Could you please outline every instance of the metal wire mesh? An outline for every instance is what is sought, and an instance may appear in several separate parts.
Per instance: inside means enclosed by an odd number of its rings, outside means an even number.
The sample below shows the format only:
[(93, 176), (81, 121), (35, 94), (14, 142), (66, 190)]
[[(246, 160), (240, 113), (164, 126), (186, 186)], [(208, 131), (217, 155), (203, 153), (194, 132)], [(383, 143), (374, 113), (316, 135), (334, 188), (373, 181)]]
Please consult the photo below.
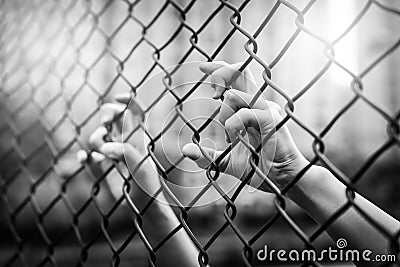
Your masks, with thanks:
[[(393, 237), (379, 223), (354, 204), (354, 194), (357, 183), (380, 156), (393, 147), (400, 145), (399, 136), (400, 110), (391, 115), (363, 92), (363, 78), (375, 69), (399, 47), (400, 40), (395, 42), (359, 72), (355, 73), (335, 58), (335, 48), (372, 9), (378, 9), (388, 15), (399, 15), (400, 11), (387, 5), (382, 1), (366, 1), (343, 32), (333, 41), (325, 39), (312, 31), (305, 22), (308, 12), (317, 4), (315, 0), (307, 1), (301, 8), (294, 2), (281, 0), (270, 3), (272, 9), (264, 11), (264, 18), (253, 31), (242, 26), (243, 14), (251, 1), (215, 1), (215, 7), (200, 11), (207, 15), (195, 27), (187, 21), (188, 14), (197, 8), (198, 1), (167, 0), (151, 4), (150, 16), (144, 20), (139, 7), (144, 1), (42, 1), (2, 1), (0, 5), (1, 22), (1, 111), (4, 117), (0, 130), (4, 143), (1, 154), (1, 164), (8, 169), (1, 173), (1, 200), (5, 223), (4, 235), (10, 234), (13, 243), (6, 251), (3, 266), (58, 266), (59, 256), (57, 252), (67, 239), (78, 252), (70, 265), (85, 266), (92, 251), (99, 243), (105, 243), (111, 266), (119, 266), (129, 244), (138, 236), (146, 250), (150, 267), (157, 264), (156, 252), (182, 227), (199, 250), (198, 261), (201, 267), (210, 263), (209, 249), (227, 229), (232, 229), (242, 245), (242, 263), (250, 267), (255, 261), (254, 244), (280, 219), (284, 220), (307, 248), (314, 248), (314, 241), (322, 235), (326, 228), (352, 206), (390, 241), (393, 253), (399, 254), (398, 238), (400, 233)], [(274, 197), (274, 214), (251, 236), (245, 235), (235, 221), (240, 210), (235, 201), (255, 171), (273, 184), (257, 166), (260, 147), (254, 148), (242, 138), (237, 142), (244, 142), (252, 152), (250, 164), (253, 170), (229, 196), (216, 182), (220, 174), (218, 163), (221, 159), (216, 159), (205, 172), (208, 182), (207, 186), (186, 205), (180, 203), (164, 182), (160, 190), (174, 200), (180, 225), (156, 245), (151, 245), (142, 229), (145, 210), (140, 212), (131, 200), (129, 183), (124, 183), (123, 195), (114, 202), (105, 197), (109, 204), (105, 209), (101, 196), (108, 186), (105, 181), (115, 167), (111, 166), (102, 175), (94, 174), (86, 165), (73, 169), (66, 176), (58, 167), (65, 156), (86, 146), (85, 127), (93, 124), (101, 105), (109, 100), (116, 87), (123, 86), (135, 94), (155, 70), (163, 72), (157, 96), (153, 96), (152, 102), (142, 113), (147, 114), (163, 98), (170, 97), (177, 114), (170, 123), (174, 124), (181, 120), (192, 130), (192, 142), (199, 144), (202, 134), (217, 115), (217, 110), (199, 127), (193, 124), (183, 111), (184, 102), (199, 89), (207, 74), (182, 95), (175, 94), (172, 85), (182, 63), (189, 62), (195, 53), (199, 60), (213, 61), (223, 52), (233, 35), (244, 38), (239, 48), (247, 54), (240, 71), (254, 63), (262, 68), (262, 78), (255, 100), (268, 88), (284, 101), (285, 118), (277, 124), (277, 129), (290, 122), (300, 126), (312, 139), (313, 156), (308, 167), (298, 174), (291, 184), (282, 190), (272, 186)], [(326, 154), (325, 136), (357, 102), (362, 102), (384, 119), (387, 126), (386, 141), (361, 164), (353, 175), (349, 176), (334, 164)], [(306, 233), (287, 211), (284, 195), (307, 171), (311, 164), (322, 164), (347, 186), (347, 203), (312, 233)], [(352, 81), (350, 88), (354, 94), (320, 131), (313, 130), (295, 112), (296, 101), (305, 98), (324, 74), (334, 67), (341, 68)], [(274, 82), (274, 69), (289, 51), (300, 35), (306, 35), (322, 45), (325, 62), (301, 90), (292, 95)], [(188, 226), (187, 219), (194, 204), (210, 189), (215, 189), (225, 202), (223, 223), (205, 240), (200, 241)], [(295, 28), (273, 59), (267, 63), (260, 55), (259, 37), (281, 9), (292, 12), (294, 16), (291, 21)], [(229, 14), (229, 30), (215, 47), (207, 50), (200, 41), (208, 27), (223, 12)], [(166, 169), (154, 153), (156, 143), (163, 137), (164, 131), (151, 135), (142, 123), (141, 127), (151, 139), (147, 156), (153, 160), (161, 177), (167, 181), (183, 157)], [(155, 42), (150, 33), (168, 11), (175, 27), (162, 42)], [(114, 242), (111, 226), (115, 214), (120, 212), (127, 216), (129, 227), (121, 234), (123, 242)], [(56, 235), (47, 226), (47, 221), (61, 206), (67, 214), (67, 228), (58, 231)], [(112, 45), (129, 23), (142, 34), (137, 39), (126, 41), (123, 53)], [(90, 177), (90, 193), (85, 195), (79, 206), (75, 206), (73, 191), (82, 176)], [(186, 47), (173, 63), (179, 64), (169, 69), (163, 61), (179, 38)], [(105, 22), (112, 14), (107, 14), (117, 2), (124, 13), (114, 29)], [(39, 239), (44, 251), (34, 263), (28, 251), (34, 240)], [(85, 216), (91, 217), (94, 224), (99, 225), (94, 234), (87, 234), (80, 224)], [(44, 184), (53, 184), (53, 193), (43, 205), (37, 201)], [(125, 70), (128, 64), (143, 64), (143, 71), (133, 80)], [(20, 193), (21, 199), (14, 203), (12, 187), (19, 179), (28, 185)], [(35, 221), (29, 232), (18, 223), (29, 210)], [(73, 113), (80, 108), (82, 97), (91, 103), (83, 117)], [(147, 50), (151, 52), (142, 57), (146, 62), (133, 62), (132, 55)], [(99, 71), (97, 67), (104, 63), (111, 66), (111, 75)], [(37, 114), (21, 124), (17, 117)], [(92, 77), (107, 76), (100, 85)], [(44, 137), (39, 140), (30, 137), (33, 132)], [(36, 164), (45, 166), (37, 176)], [(44, 87), (52, 87), (52, 93), (42, 92)], [(69, 58), (68, 63), (60, 67), (63, 58)], [(102, 49), (93, 49), (92, 41)], [(78, 80), (74, 77), (76, 71), (81, 73)], [(92, 60), (82, 60), (89, 54)], [(123, 208), (122, 203), (127, 203), (129, 209)], [(319, 265), (318, 261), (304, 264)], [(59, 131), (65, 134), (61, 141)], [(44, 44), (48, 49), (39, 49)], [(71, 85), (70, 76), (75, 78)], [(229, 148), (221, 157), (229, 153)]]

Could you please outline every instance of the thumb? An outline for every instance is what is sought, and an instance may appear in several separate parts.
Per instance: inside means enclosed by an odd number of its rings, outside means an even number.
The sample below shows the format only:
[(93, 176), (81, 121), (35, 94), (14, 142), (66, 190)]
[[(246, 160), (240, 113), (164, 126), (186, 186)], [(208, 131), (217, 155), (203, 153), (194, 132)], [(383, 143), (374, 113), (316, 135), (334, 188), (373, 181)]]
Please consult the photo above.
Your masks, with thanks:
[(134, 115), (137, 115), (142, 116), (144, 113), (143, 109), (139, 103), (135, 100), (134, 95), (133, 95), (130, 93), (125, 93), (121, 94), (118, 94), (114, 97), (116, 101), (122, 104), (127, 105), (128, 105), (128, 107)]
[[(151, 161), (145, 160), (147, 157), (143, 153), (139, 152), (137, 148), (127, 143), (109, 142), (102, 145), (100, 152), (109, 158), (122, 162), (124, 164), (119, 164), (120, 170), (124, 174), (125, 174), (131, 171), (132, 174), (145, 175), (149, 171), (147, 163)], [(144, 166), (142, 162), (144, 159), (146, 163)]]
[[(182, 149), (182, 151), (183, 155), (189, 158), (195, 162), (200, 168), (205, 169), (211, 164), (211, 162), (207, 157), (207, 156), (212, 159), (213, 160), (217, 159), (219, 155), (223, 152), (210, 148), (204, 147), (202, 147), (202, 149), (207, 155), (208, 156), (204, 155), (200, 149), (197, 144), (191, 143), (190, 143), (185, 145)], [(228, 162), (228, 157), (224, 157), (220, 164), (220, 170), (223, 171), (225, 170)]]

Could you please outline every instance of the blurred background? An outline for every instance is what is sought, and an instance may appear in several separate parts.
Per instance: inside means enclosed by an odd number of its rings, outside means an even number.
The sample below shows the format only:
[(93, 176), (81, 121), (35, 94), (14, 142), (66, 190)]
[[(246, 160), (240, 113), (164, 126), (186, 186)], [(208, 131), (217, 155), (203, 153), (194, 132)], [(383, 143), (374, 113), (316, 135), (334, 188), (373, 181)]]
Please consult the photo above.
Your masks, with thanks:
[[(21, 266), (21, 254), (32, 267), (37, 265), (51, 253), (58, 266), (102, 266), (111, 263), (113, 252), (104, 235), (96, 236), (101, 229), (104, 217), (116, 203), (108, 178), (97, 184), (97, 177), (76, 160), (76, 151), (87, 148), (88, 135), (99, 125), (99, 109), (102, 103), (111, 102), (116, 93), (133, 92), (147, 116), (146, 129), (154, 139), (162, 132), (162, 138), (157, 138), (155, 144), (156, 156), (168, 172), (171, 188), (182, 203), (188, 204), (208, 181), (205, 173), (187, 160), (182, 160), (181, 147), (192, 140), (193, 131), (176, 114), (177, 98), (165, 87), (166, 82), (177, 97), (184, 97), (182, 112), (198, 129), (220, 104), (211, 98), (214, 89), (202, 84), (192, 92), (193, 85), (204, 76), (198, 69), (198, 62), (213, 59), (233, 63), (247, 60), (250, 55), (244, 47), (249, 38), (233, 26), (232, 21), (239, 21), (240, 27), (251, 36), (257, 32), (255, 54), (271, 70), (273, 82), (291, 98), (296, 98), (294, 115), (316, 133), (320, 133), (336, 115), (356, 95), (350, 86), (354, 76), (362, 76), (363, 94), (393, 119), (400, 109), (400, 54), (398, 48), (400, 22), (398, 1), (337, 1), (331, 0), (311, 1), (299, 0), (286, 2), (258, 0), (247, 1), (187, 0), (161, 1), (98, 0), (94, 1), (5, 1), (1, 3), (0, 86), (1, 104), (0, 120), (1, 240), (0, 266), (9, 261), (10, 266)], [(350, 178), (388, 139), (388, 121), (365, 101), (357, 100), (324, 137), (326, 157)], [(398, 191), (400, 187), (399, 146), (392, 146), (379, 156), (357, 184), (358, 191), (395, 217), (400, 218)], [(236, 201), (238, 212), (235, 222), (248, 239), (254, 235), (275, 211), (272, 195), (244, 188)], [(226, 202), (211, 188), (189, 212), (189, 225), (203, 246), (225, 221), (223, 214)], [(212, 266), (240, 266), (243, 245), (229, 226), (207, 250)], [(302, 248), (303, 243), (280, 218), (254, 245), (254, 252), (266, 244), (272, 248)], [(109, 218), (107, 231), (118, 249), (132, 232), (132, 216), (122, 204)], [(136, 235), (122, 251), (120, 266), (146, 266), (147, 252)], [(300, 150), (311, 160), (314, 155), (312, 144), (315, 138), (290, 119), (288, 125)], [(216, 123), (210, 123), (201, 133), (201, 144), (222, 149), (227, 146), (222, 128)], [(318, 226), (294, 204), (288, 203), (287, 211), (307, 234), (311, 234)], [(254, 58), (248, 66), (254, 75), (258, 88), (264, 83), (262, 75), (264, 67)], [(232, 177), (222, 176), (218, 182), (229, 196), (239, 184)], [(266, 87), (265, 96), (283, 107), (288, 101), (270, 87)], [(315, 242), (317, 247), (323, 248), (333, 243), (326, 235), (321, 235)], [(336, 64), (329, 64), (327, 44), (332, 45)], [(296, 9), (304, 15), (304, 29), (296, 33), (302, 23)], [(234, 17), (234, 10), (239, 10), (240, 17)], [(114, 170), (108, 177), (119, 176)]]

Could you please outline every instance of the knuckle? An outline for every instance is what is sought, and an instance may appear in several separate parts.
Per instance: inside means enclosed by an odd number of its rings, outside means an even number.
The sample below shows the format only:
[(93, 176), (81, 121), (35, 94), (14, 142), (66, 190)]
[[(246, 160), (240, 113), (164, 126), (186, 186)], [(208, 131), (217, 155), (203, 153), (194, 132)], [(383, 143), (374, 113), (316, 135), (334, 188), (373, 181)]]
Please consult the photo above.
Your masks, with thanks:
[(225, 98), (224, 102), (226, 101), (228, 103), (232, 103), (236, 101), (238, 97), (234, 89), (231, 89), (226, 91), (224, 96)]
[(91, 134), (88, 140), (89, 145), (93, 146), (95, 144), (97, 140), (95, 139), (97, 139), (95, 135), (96, 134)]
[(89, 145), (95, 146), (99, 144), (98, 143), (102, 141), (104, 136), (107, 134), (107, 131), (105, 127), (99, 127), (91, 134), (88, 140)]
[(218, 65), (218, 69), (216, 70), (218, 70), (224, 67), (229, 65), (227, 62), (223, 61), (214, 61), (214, 63)]
[(216, 73), (213, 73), (211, 76), (211, 82), (213, 86), (217, 86), (215, 85), (221, 86), (225, 86), (224, 80), (223, 80), (221, 76)]
[(102, 111), (100, 112), (105, 112), (111, 109), (112, 109), (113, 105), (112, 103), (106, 103), (102, 105), (100, 109)]
[(257, 116), (255, 114), (254, 109), (242, 108), (237, 113), (237, 119), (241, 122), (239, 123), (249, 122), (251, 120), (256, 120), (257, 122)]
[(229, 65), (225, 66), (216, 71), (216, 75), (217, 75), (227, 83), (231, 82), (232, 77), (233, 78), (237, 71), (237, 68), (233, 65)]
[(233, 130), (234, 128), (234, 126), (232, 124), (232, 120), (228, 120), (226, 124), (225, 123), (225, 128), (228, 132)]

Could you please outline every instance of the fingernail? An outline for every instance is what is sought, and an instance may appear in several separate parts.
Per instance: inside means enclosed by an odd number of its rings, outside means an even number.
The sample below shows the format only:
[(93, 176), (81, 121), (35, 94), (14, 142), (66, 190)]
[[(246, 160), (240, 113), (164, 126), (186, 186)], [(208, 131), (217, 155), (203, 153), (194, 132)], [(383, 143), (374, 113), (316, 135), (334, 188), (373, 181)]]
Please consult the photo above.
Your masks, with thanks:
[(86, 151), (84, 150), (79, 150), (76, 155), (79, 162), (82, 163), (86, 161), (88, 157), (88, 155)]
[(102, 116), (100, 120), (101, 124), (105, 124), (109, 122), (111, 120), (110, 116), (106, 115), (105, 115), (103, 116)]
[(127, 103), (131, 100), (131, 93), (123, 93), (115, 95), (114, 99), (120, 102)]
[(91, 159), (91, 162), (95, 163), (99, 163), (103, 161), (104, 159), (105, 161), (105, 156), (103, 154), (93, 151), (90, 155)]
[(110, 152), (106, 150), (105, 147), (106, 143), (102, 145), (101, 145), (99, 149), (99, 151), (104, 154), (106, 154)]

